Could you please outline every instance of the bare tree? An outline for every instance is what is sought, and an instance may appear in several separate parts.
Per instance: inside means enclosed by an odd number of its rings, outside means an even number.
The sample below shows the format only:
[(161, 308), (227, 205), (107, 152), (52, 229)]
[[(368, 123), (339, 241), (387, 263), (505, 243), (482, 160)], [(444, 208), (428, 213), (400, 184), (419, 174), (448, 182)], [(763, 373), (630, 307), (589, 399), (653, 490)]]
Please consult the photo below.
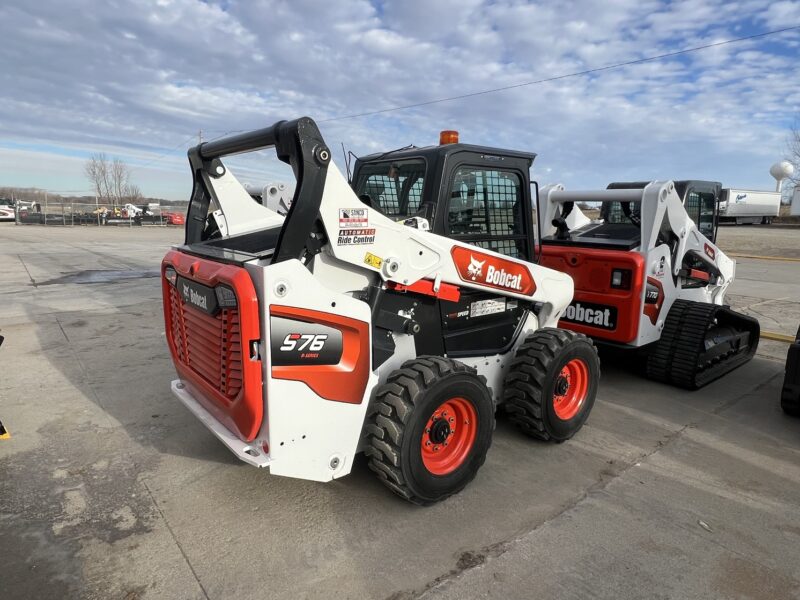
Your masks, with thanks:
[(795, 168), (793, 175), (789, 178), (794, 186), (800, 185), (800, 126), (796, 125), (791, 130), (788, 140), (788, 153), (787, 160), (793, 164)]
[(139, 188), (136, 184), (132, 184), (128, 183), (124, 188), (123, 192), (123, 196), (124, 202), (134, 204), (141, 203), (144, 198)]
[(103, 203), (110, 204), (114, 206), (132, 201), (130, 198), (140, 199), (142, 195), (139, 188), (130, 182), (131, 171), (127, 164), (119, 158), (109, 159), (105, 153), (99, 153), (91, 156), (84, 166), (84, 172), (91, 183), (98, 200)]

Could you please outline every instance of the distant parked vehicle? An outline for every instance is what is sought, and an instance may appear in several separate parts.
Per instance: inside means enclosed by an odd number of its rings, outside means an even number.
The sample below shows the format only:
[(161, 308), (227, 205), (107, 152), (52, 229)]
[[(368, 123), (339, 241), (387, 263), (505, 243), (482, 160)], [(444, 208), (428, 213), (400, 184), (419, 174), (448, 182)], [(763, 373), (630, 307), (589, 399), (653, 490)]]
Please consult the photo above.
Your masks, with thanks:
[(162, 211), (161, 216), (168, 224), (173, 225), (181, 225), (181, 226), (185, 224), (185, 217), (182, 213), (176, 212)]
[(14, 201), (10, 199), (4, 198), (0, 198), (0, 221), (15, 221)]
[(747, 224), (770, 224), (775, 217), (779, 216), (781, 197), (781, 192), (758, 191), (728, 188), (721, 191), (719, 216), (720, 223)]

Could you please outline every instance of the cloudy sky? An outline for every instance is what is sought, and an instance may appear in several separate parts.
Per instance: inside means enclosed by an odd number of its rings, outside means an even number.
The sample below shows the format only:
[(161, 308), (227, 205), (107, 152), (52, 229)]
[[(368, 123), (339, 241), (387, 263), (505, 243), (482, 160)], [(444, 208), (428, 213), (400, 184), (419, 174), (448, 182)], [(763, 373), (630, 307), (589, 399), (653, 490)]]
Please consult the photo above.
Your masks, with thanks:
[[(56, 191), (89, 190), (81, 169), (87, 156), (98, 150), (127, 160), (144, 195), (178, 199), (187, 197), (192, 183), (184, 152), (201, 134), (207, 139), (304, 115), (315, 117), (341, 165), (340, 142), (357, 154), (436, 142), (440, 129), (459, 129), (462, 141), (538, 152), (532, 175), (542, 183), (562, 182), (571, 188), (603, 187), (611, 180), (671, 178), (718, 179), (731, 186), (770, 188), (769, 165), (785, 154), (787, 132), (800, 118), (800, 31), (715, 48), (688, 55), (486, 95), (361, 118), (330, 120), (346, 115), (521, 83), (800, 24), (800, 1), (638, 0), (519, 2), (511, 0), (293, 1), (249, 0), (5, 0), (0, 7), (0, 185), (35, 186)], [(261, 182), (284, 177), (286, 172), (263, 156), (241, 162), (240, 180)]]

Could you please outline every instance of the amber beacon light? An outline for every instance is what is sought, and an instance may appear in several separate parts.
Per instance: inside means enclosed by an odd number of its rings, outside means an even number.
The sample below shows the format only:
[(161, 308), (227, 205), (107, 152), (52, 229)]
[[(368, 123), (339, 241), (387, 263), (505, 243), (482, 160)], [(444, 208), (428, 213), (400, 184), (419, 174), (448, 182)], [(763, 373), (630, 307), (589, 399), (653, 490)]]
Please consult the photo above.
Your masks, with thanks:
[(443, 145), (457, 143), (459, 142), (459, 135), (458, 131), (454, 130), (444, 130), (440, 132), (440, 136), (439, 145)]

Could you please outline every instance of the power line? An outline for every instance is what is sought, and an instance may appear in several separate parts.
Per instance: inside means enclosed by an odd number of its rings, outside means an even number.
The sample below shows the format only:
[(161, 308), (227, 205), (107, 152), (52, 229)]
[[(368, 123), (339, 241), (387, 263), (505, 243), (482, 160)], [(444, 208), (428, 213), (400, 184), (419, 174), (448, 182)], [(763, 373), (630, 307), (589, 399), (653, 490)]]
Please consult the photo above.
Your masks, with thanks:
[(134, 165), (139, 168), (143, 168), (150, 165), (154, 163), (160, 159), (174, 152), (180, 148), (183, 147), (197, 136), (197, 134), (193, 134), (186, 139), (169, 150), (159, 155), (140, 165)]
[(318, 121), (321, 123), (352, 119), (425, 106), (478, 96), (491, 94), (513, 89), (545, 83), (639, 64), (656, 61), (716, 47), (738, 43), (800, 29), (800, 25), (784, 28), (717, 42), (652, 56), (579, 71), (526, 82), (463, 94), (404, 105), (369, 111), (325, 119)]

